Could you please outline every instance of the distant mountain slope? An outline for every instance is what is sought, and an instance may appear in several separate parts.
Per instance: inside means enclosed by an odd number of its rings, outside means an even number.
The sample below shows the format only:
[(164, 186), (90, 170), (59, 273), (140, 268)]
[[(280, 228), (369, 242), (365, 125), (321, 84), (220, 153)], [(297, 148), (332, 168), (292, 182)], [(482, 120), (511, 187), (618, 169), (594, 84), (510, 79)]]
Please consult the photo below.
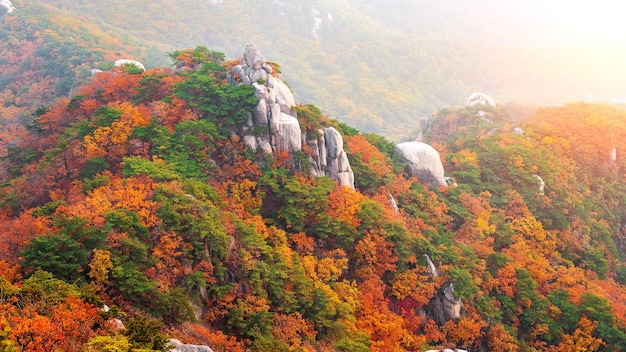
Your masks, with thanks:
[(67, 96), (91, 75), (92, 69), (108, 69), (116, 59), (140, 57), (152, 66), (156, 63), (163, 64), (166, 56), (155, 46), (147, 42), (140, 43), (136, 40), (106, 26), (101, 27), (73, 17), (69, 14), (44, 5), (16, 2), (18, 10), (0, 17), (0, 36), (2, 40), (0, 46), (0, 117), (5, 127), (16, 121), (25, 125), (35, 116), (37, 110), (50, 104), (57, 98)]
[(238, 57), (246, 42), (253, 42), (265, 52), (266, 56), (284, 66), (286, 80), (295, 90), (299, 101), (317, 103), (325, 113), (354, 125), (359, 129), (381, 133), (395, 140), (412, 138), (416, 119), (444, 107), (461, 105), (472, 91), (485, 91), (501, 103), (510, 102), (540, 104), (557, 104), (584, 99), (590, 93), (599, 98), (608, 99), (621, 94), (619, 83), (612, 78), (625, 71), (618, 63), (623, 56), (618, 49), (609, 51), (595, 47), (573, 48), (555, 41), (548, 13), (536, 1), (506, 5), (492, 0), (435, 2), (415, 1), (384, 2), (378, 1), (303, 1), (287, 2), (271, 0), (248, 2), (237, 0), (213, 1), (188, 0), (182, 1), (91, 1), (45, 0), (44, 2), (74, 16), (105, 27), (118, 29), (126, 35), (163, 44), (167, 51), (200, 45), (226, 53), (229, 58)]

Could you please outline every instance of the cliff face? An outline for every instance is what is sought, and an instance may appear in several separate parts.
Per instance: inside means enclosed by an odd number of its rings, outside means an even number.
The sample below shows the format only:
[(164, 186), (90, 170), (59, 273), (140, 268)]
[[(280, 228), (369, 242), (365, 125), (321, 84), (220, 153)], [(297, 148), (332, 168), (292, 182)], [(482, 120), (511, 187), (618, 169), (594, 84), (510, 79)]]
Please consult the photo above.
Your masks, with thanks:
[(265, 60), (264, 56), (254, 44), (248, 42), (242, 57), (241, 64), (234, 66), (228, 76), (230, 84), (245, 84), (252, 85), (255, 89), (255, 95), (259, 100), (253, 114), (249, 118), (242, 130), (241, 137), (245, 144), (256, 152), (268, 154), (288, 153), (294, 161), (293, 165), (297, 165), (295, 154), (302, 150), (302, 145), (309, 145), (313, 151), (309, 158), (312, 168), (311, 173), (315, 176), (319, 177), (327, 175), (338, 181), (340, 185), (354, 188), (354, 174), (351, 168), (346, 154), (343, 149), (343, 140), (339, 132), (332, 128), (321, 129), (314, 133), (303, 133), (297, 115), (292, 109), (296, 104), (294, 97), (287, 85), (274, 75), (273, 69)]

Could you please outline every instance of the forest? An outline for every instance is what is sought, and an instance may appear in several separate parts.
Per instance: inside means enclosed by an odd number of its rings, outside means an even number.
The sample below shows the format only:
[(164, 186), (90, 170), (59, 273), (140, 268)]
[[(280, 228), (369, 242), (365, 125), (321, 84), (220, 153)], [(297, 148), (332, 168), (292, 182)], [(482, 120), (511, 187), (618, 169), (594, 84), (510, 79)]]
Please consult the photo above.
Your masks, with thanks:
[[(98, 29), (77, 31), (73, 23), (51, 26), (47, 12), (31, 18), (1, 16), (0, 111), (0, 351), (167, 351), (170, 338), (220, 351), (423, 351), (446, 348), (481, 351), (626, 351), (626, 163), (620, 144), (626, 137), (626, 111), (608, 105), (580, 103), (539, 109), (522, 121), (501, 107), (481, 106), (442, 109), (430, 116), (423, 140), (439, 151), (446, 174), (455, 181), (448, 187), (431, 188), (406, 172), (406, 166), (387, 137), (356, 129), (311, 104), (297, 105), (302, 133), (330, 126), (340, 132), (355, 179), (355, 188), (341, 186), (329, 177), (311, 177), (308, 147), (293, 156), (253, 153), (233, 131), (251, 114), (257, 101), (252, 87), (227, 83), (227, 73), (242, 60), (202, 46), (169, 52), (170, 65), (142, 70), (134, 65), (115, 67), (112, 62), (142, 49), (102, 35)], [(433, 314), (433, 307), (451, 294), (459, 309), (454, 316)]]

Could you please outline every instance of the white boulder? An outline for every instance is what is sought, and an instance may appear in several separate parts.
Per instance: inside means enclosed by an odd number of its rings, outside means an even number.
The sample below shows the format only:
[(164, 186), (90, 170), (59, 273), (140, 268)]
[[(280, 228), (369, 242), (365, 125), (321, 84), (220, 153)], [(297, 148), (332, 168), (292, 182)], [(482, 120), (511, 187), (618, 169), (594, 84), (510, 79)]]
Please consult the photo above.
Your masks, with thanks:
[(16, 9), (15, 7), (10, 0), (0, 0), (0, 6), (6, 7), (7, 13), (11, 13), (12, 12)]
[(467, 103), (466, 101), (466, 106), (469, 107), (480, 105), (487, 105), (491, 106), (496, 107), (496, 104), (492, 97), (483, 93), (479, 92), (473, 92), (468, 98)]
[(188, 344), (184, 344), (180, 341), (176, 339), (169, 339), (168, 343), (171, 347), (169, 352), (214, 352), (209, 346), (193, 345)]
[(416, 141), (412, 142), (399, 143), (395, 146), (395, 150), (399, 154), (403, 161), (407, 162), (406, 170), (410, 176), (414, 176), (418, 178), (420, 182), (427, 183), (429, 187), (448, 187), (444, 175), (444, 169), (438, 152), (431, 146), (425, 143)]
[(140, 62), (135, 60), (125, 59), (120, 59), (116, 61), (115, 61), (114, 65), (117, 67), (126, 65), (133, 64), (143, 71), (145, 71), (145, 66)]
[(354, 189), (354, 174), (344, 149), (343, 146), (343, 139), (340, 133), (333, 127), (324, 128), (324, 134), (327, 159), (327, 175), (331, 178), (338, 181), (340, 185), (349, 187)]

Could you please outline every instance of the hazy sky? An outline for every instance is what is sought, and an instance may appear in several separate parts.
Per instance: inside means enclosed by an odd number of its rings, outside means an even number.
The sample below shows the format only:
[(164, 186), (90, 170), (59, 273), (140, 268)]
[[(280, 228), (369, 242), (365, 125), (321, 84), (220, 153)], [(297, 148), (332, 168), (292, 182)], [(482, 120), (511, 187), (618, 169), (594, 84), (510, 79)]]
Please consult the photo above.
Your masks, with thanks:
[(597, 0), (591, 1), (582, 1), (553, 0), (541, 2), (544, 7), (549, 11), (547, 21), (553, 20), (554, 24), (553, 29), (555, 34), (562, 38), (566, 41), (572, 43), (581, 43), (609, 44), (624, 45), (626, 38), (626, 2), (620, 1)]

